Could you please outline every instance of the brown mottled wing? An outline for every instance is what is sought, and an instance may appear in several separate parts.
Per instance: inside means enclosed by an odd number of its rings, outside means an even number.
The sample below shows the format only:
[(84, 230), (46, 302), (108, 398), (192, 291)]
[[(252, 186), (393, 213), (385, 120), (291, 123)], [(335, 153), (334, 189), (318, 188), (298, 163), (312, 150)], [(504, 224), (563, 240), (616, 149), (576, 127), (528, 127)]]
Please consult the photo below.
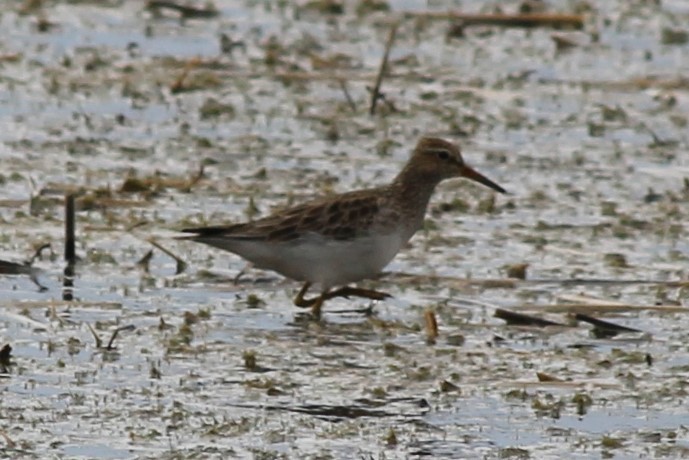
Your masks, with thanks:
[(296, 207), (287, 209), (267, 217), (251, 222), (226, 226), (220, 226), (184, 229), (183, 232), (195, 233), (199, 240), (216, 237), (247, 240), (260, 240), (274, 242), (285, 242), (297, 239), (301, 235), (307, 233), (315, 233), (338, 240), (347, 240), (368, 233), (385, 197), (378, 189), (352, 192), (312, 201)]

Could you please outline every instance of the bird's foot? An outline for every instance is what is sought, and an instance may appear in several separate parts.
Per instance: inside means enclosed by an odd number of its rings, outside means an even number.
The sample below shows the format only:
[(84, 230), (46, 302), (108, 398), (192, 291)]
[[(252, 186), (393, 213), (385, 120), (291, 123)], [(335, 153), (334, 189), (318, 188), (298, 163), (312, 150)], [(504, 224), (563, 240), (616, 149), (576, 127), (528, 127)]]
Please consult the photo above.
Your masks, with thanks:
[[(311, 308), (310, 318), (314, 321), (320, 321), (322, 313), (322, 307), (325, 301), (338, 297), (348, 298), (351, 296), (364, 298), (372, 300), (383, 300), (392, 296), (388, 293), (367, 289), (346, 286), (329, 292), (325, 292), (318, 296), (308, 299), (304, 297), (311, 284), (307, 282), (302, 287), (294, 300), (295, 306), (302, 308)], [(362, 313), (367, 316), (373, 315), (373, 305), (370, 305), (364, 309), (351, 310), (348, 312)]]
[(305, 298), (305, 295), (311, 285), (312, 284), (307, 282), (303, 286), (293, 301), (295, 306), (302, 308), (312, 308), (318, 301), (322, 296), (315, 297), (310, 299)]
[(326, 294), (326, 299), (329, 299), (337, 297), (343, 297), (348, 298), (351, 296), (365, 298), (372, 300), (383, 300), (392, 296), (388, 293), (367, 289), (351, 287), (346, 286)]

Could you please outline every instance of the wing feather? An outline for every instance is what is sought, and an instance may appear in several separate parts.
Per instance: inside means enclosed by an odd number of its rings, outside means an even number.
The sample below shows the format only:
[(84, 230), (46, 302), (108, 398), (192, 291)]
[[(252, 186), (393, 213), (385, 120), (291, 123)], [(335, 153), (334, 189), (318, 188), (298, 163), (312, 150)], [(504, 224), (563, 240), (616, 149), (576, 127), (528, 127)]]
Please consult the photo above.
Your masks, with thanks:
[(338, 240), (348, 240), (369, 232), (387, 196), (384, 189), (373, 189), (369, 190), (356, 191), (316, 200), (278, 212), (272, 215), (255, 221), (224, 226), (215, 226), (183, 229), (182, 232), (196, 234), (189, 238), (202, 242), (206, 239), (218, 239), (216, 238), (277, 242), (287, 242), (298, 238), (305, 233), (313, 233)]

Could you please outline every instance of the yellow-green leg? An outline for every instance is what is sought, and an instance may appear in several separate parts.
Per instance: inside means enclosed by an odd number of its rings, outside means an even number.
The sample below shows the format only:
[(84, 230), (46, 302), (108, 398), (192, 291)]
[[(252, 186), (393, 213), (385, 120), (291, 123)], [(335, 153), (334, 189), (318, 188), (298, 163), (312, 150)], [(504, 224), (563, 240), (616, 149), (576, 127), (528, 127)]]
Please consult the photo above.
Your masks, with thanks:
[(305, 299), (305, 295), (312, 283), (306, 282), (300, 290), (296, 297), (295, 296), (294, 302), (295, 306), (303, 308), (308, 308), (312, 307), (315, 302), (316, 302), (318, 298)]
[(312, 317), (316, 320), (320, 320), (321, 316), (321, 308), (325, 300), (324, 296), (326, 295), (324, 294), (321, 295), (314, 299), (314, 303), (311, 307), (311, 313)]
[(311, 285), (312, 283), (306, 282), (302, 287), (297, 295), (294, 300), (294, 304), (299, 307), (304, 308), (311, 308), (311, 312), (314, 319), (320, 319), (321, 315), (321, 308), (325, 300), (327, 293), (323, 293), (316, 297), (309, 299), (305, 298), (306, 293)]
[(322, 307), (325, 301), (333, 298), (340, 297), (348, 298), (351, 296), (365, 298), (373, 300), (382, 300), (391, 296), (386, 293), (373, 290), (346, 286), (330, 292), (325, 291), (318, 296), (308, 299), (304, 297), (312, 283), (306, 282), (300, 290), (294, 300), (295, 305), (302, 308), (311, 308), (313, 317), (318, 320), (321, 316)]

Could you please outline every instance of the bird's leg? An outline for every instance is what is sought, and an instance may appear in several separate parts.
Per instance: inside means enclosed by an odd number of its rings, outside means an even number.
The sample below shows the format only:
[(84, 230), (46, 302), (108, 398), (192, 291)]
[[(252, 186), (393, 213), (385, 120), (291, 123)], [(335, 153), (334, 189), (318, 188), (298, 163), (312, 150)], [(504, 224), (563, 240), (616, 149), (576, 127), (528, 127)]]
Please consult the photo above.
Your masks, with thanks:
[(323, 295), (325, 300), (331, 299), (337, 297), (343, 297), (348, 298), (349, 296), (360, 297), (369, 299), (374, 300), (383, 300), (386, 298), (391, 297), (391, 295), (383, 292), (367, 289), (346, 286), (325, 294)]
[(375, 300), (382, 300), (392, 296), (389, 294), (369, 289), (359, 288), (346, 286), (330, 292), (326, 291), (320, 295), (309, 299), (304, 298), (312, 283), (306, 282), (300, 290), (294, 300), (294, 304), (299, 307), (306, 308), (311, 308), (313, 318), (319, 319), (321, 315), (322, 304), (327, 300), (338, 297), (343, 297), (347, 298), (351, 296), (360, 297)]
[(320, 320), (321, 316), (321, 308), (325, 300), (326, 293), (324, 293), (314, 299), (314, 303), (311, 308), (311, 314), (313, 319), (316, 320)]
[(315, 298), (307, 299), (304, 297), (306, 293), (311, 285), (312, 283), (306, 282), (301, 289), (293, 301), (295, 306), (303, 308), (309, 308), (313, 307), (315, 303), (319, 300), (320, 296)]
[(311, 312), (312, 318), (318, 320), (321, 316), (321, 308), (324, 302), (328, 297), (327, 291), (316, 297), (310, 298), (312, 299), (307, 299), (304, 297), (306, 293), (311, 285), (312, 283), (306, 282), (302, 287), (297, 295), (294, 300), (294, 304), (299, 307), (306, 308), (311, 308)]

